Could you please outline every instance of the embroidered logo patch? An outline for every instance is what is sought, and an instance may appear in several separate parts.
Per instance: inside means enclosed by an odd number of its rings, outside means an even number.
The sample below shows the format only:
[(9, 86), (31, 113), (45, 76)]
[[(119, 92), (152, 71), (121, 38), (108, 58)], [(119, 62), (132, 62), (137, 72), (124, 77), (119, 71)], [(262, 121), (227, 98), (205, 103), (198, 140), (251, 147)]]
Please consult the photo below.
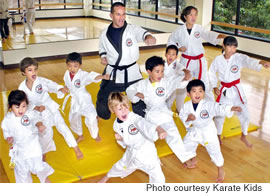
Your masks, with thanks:
[(133, 44), (131, 37), (130, 39), (129, 37), (126, 41), (126, 45), (129, 47), (131, 47)]
[(80, 88), (81, 82), (80, 84), (80, 79), (76, 79), (78, 80), (75, 80), (74, 85), (76, 88)]
[(36, 93), (41, 94), (43, 91), (42, 85), (40, 84), (38, 85), (37, 85), (35, 89)]
[(232, 65), (230, 69), (232, 73), (237, 73), (239, 71), (239, 67), (236, 65)]
[(200, 117), (203, 119), (207, 119), (209, 116), (209, 114), (207, 110), (202, 110), (200, 114)]
[(199, 37), (200, 39), (200, 32), (195, 32), (194, 35), (194, 37), (198, 39)]
[(24, 126), (29, 126), (30, 125), (30, 121), (28, 116), (26, 115), (24, 115), (21, 119), (21, 124)]
[(174, 62), (173, 65), (173, 69), (176, 69), (176, 62)]
[(156, 92), (157, 96), (161, 96), (160, 97), (164, 96), (165, 92), (165, 89), (162, 87), (158, 87), (156, 90)]
[(129, 124), (128, 131), (131, 135), (136, 135), (139, 131), (132, 123), (130, 126)]

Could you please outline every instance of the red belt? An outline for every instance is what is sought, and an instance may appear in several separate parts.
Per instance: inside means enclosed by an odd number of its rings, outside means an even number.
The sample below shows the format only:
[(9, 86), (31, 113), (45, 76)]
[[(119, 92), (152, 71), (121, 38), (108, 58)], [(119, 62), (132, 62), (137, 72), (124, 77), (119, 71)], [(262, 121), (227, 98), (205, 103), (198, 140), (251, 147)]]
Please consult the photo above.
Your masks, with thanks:
[(222, 87), (221, 88), (220, 93), (216, 100), (216, 102), (219, 102), (222, 94), (222, 92), (224, 88), (224, 87), (229, 88), (233, 86), (237, 89), (238, 93), (239, 96), (242, 103), (244, 104), (244, 102), (242, 98), (239, 90), (237, 86), (236, 85), (240, 83), (240, 79), (238, 79), (232, 82), (227, 83), (223, 82), (221, 82)]
[(182, 53), (182, 57), (186, 58), (187, 60), (188, 58), (187, 66), (186, 64), (186, 69), (187, 69), (191, 60), (199, 60), (199, 62), (200, 66), (198, 79), (201, 80), (202, 70), (202, 63), (201, 59), (203, 56), (203, 54), (202, 54), (195, 56), (191, 56), (183, 54)]

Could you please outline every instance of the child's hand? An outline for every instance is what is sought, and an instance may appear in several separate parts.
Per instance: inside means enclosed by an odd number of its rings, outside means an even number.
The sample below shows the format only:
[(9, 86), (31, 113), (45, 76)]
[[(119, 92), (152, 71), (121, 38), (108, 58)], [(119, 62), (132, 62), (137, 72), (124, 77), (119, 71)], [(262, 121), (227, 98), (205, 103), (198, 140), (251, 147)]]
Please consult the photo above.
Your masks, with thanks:
[(242, 112), (242, 108), (239, 106), (233, 106), (231, 109), (231, 111), (240, 112)]
[(182, 70), (184, 71), (185, 75), (183, 80), (188, 80), (192, 78), (190, 71), (186, 69)]
[(14, 138), (12, 137), (7, 137), (6, 141), (7, 141), (8, 144), (12, 144), (14, 142)]
[(265, 67), (263, 68), (269, 68), (270, 64), (270, 62), (262, 61), (259, 63), (261, 64)]
[(42, 106), (37, 106), (33, 109), (39, 112), (43, 112), (45, 110), (45, 106), (41, 105)]
[(101, 64), (106, 65), (108, 64), (107, 58), (106, 57), (102, 57), (101, 60)]
[(139, 97), (140, 99), (144, 99), (144, 95), (143, 94), (138, 92), (135, 96)]
[(179, 48), (180, 53), (181, 52), (185, 52), (187, 50), (185, 46), (183, 46)]
[(214, 89), (214, 92), (217, 96), (220, 95), (220, 91), (216, 86)]
[(187, 119), (186, 122), (192, 121), (196, 120), (196, 119), (195, 115), (191, 114), (189, 114)]
[(144, 42), (145, 42), (146, 45), (152, 45), (156, 44), (156, 38), (151, 35), (147, 35)]
[(159, 140), (160, 139), (165, 139), (167, 135), (167, 133), (164, 129), (159, 126), (156, 128), (156, 130), (158, 133)]
[(59, 89), (58, 91), (62, 92), (64, 94), (69, 93), (69, 89), (65, 86), (64, 87)]
[(36, 125), (38, 129), (38, 130), (41, 134), (46, 128), (43, 124), (42, 122), (38, 122)]
[(123, 138), (117, 133), (115, 133), (115, 136), (116, 140), (121, 141), (123, 141)]
[(111, 79), (110, 78), (110, 75), (108, 74), (106, 74), (102, 76), (102, 79), (107, 80)]

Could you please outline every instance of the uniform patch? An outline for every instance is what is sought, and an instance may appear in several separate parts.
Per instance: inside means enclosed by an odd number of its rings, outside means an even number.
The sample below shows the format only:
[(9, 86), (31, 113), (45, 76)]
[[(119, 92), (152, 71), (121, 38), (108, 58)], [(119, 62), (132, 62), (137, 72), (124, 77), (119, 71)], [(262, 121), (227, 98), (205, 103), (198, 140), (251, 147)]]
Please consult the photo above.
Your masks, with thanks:
[(129, 47), (131, 47), (133, 44), (133, 42), (131, 38), (128, 38), (126, 41), (126, 45)]
[(165, 92), (165, 89), (162, 87), (158, 87), (156, 90), (156, 92), (157, 96), (161, 96), (160, 97), (164, 96)]
[(237, 73), (239, 71), (239, 67), (236, 65), (232, 65), (230, 69), (232, 73)]
[(176, 62), (174, 62), (173, 65), (173, 69), (176, 69)]
[(203, 119), (207, 119), (209, 116), (209, 114), (207, 110), (202, 110), (200, 114), (200, 117)]
[(200, 32), (194, 32), (194, 37), (198, 39), (199, 37), (200, 39)]
[(136, 135), (139, 131), (132, 123), (130, 126), (129, 124), (128, 131), (131, 135)]
[(26, 115), (24, 115), (21, 119), (21, 124), (24, 126), (29, 126), (30, 125), (30, 121), (28, 116)]
[(80, 80), (81, 79), (77, 79), (76, 81), (75, 79), (74, 85), (76, 88), (80, 88), (81, 83)]
[(37, 85), (35, 89), (36, 93), (41, 94), (43, 92), (43, 88), (41, 84)]

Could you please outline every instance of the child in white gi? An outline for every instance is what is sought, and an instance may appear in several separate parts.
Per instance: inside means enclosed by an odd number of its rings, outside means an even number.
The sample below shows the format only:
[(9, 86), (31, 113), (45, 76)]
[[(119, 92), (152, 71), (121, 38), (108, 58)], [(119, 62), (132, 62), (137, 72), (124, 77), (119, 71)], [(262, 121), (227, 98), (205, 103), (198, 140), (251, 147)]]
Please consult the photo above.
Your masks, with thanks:
[(54, 101), (51, 98), (47, 92), (52, 92), (60, 94), (64, 93), (66, 89), (54, 82), (45, 78), (37, 76), (38, 72), (38, 63), (33, 59), (28, 57), (23, 59), (20, 63), (20, 69), (22, 73), (27, 78), (20, 84), (19, 89), (24, 91), (28, 98), (30, 104), (30, 108), (40, 112), (42, 117), (43, 121), (47, 128), (45, 132), (40, 135), (40, 141), (42, 148), (44, 159), (45, 161), (45, 154), (50, 151), (55, 151), (56, 149), (55, 144), (53, 140), (53, 131), (52, 126), (56, 126), (56, 128), (63, 136), (68, 146), (73, 148), (75, 152), (77, 159), (82, 159), (83, 155), (79, 148), (75, 139), (65, 122), (58, 109), (59, 105)]
[[(238, 44), (237, 39), (231, 36), (229, 36), (224, 39), (223, 46), (224, 51), (222, 55), (217, 56), (212, 63), (209, 70), (209, 76), (211, 85), (214, 89), (214, 93), (218, 96), (216, 101), (222, 104), (231, 104), (240, 106), (242, 108), (242, 112), (238, 113), (237, 114), (240, 121), (242, 131), (241, 140), (248, 147), (252, 147), (252, 144), (249, 143), (246, 137), (248, 133), (249, 117), (249, 113), (247, 107), (247, 100), (241, 85), (240, 83), (241, 69), (245, 67), (258, 71), (264, 66), (265, 68), (269, 67), (270, 63), (265, 61), (260, 61), (256, 59), (251, 58), (244, 54), (236, 53), (237, 48)], [(224, 117), (215, 117), (215, 123), (218, 130), (218, 136), (221, 144), (221, 136), (223, 128)], [(217, 86), (218, 80), (221, 82), (219, 89)], [(216, 72), (218, 75), (218, 79), (217, 78)]]
[(166, 141), (167, 143), (174, 153), (182, 163), (187, 162), (188, 167), (192, 164), (188, 161), (192, 158), (192, 153), (186, 151), (182, 140), (177, 127), (173, 119), (173, 112), (168, 109), (166, 102), (168, 98), (176, 89), (180, 89), (185, 88), (188, 83), (188, 79), (191, 77), (189, 74), (185, 76), (172, 76), (168, 78), (163, 78), (164, 74), (164, 60), (160, 57), (154, 56), (147, 59), (146, 64), (146, 68), (149, 78), (140, 81), (128, 87), (126, 91), (128, 97), (132, 103), (135, 103), (142, 99), (146, 105), (145, 114), (146, 120), (154, 124), (157, 124), (164, 128), (167, 133)]
[[(219, 39), (225, 38), (225, 35), (220, 34), (204, 29), (201, 25), (195, 24), (197, 18), (198, 12), (197, 8), (192, 6), (188, 6), (182, 11), (181, 15), (181, 19), (185, 24), (181, 26), (173, 32), (169, 38), (168, 45), (172, 44), (177, 46), (182, 53), (180, 62), (184, 65), (186, 69), (190, 70), (193, 78), (199, 79), (203, 81), (206, 87), (206, 96), (214, 100), (214, 96), (210, 88), (208, 75), (207, 68), (208, 70), (207, 62), (204, 56), (205, 51), (202, 43), (203, 39), (215, 45), (219, 43)], [(181, 98), (185, 98), (186, 94), (185, 95)]]
[(28, 108), (28, 102), (26, 94), (23, 91), (17, 90), (11, 92), (8, 98), (8, 107), (9, 111), (5, 116), (2, 122), (1, 126), (3, 130), (4, 139), (6, 140), (8, 144), (13, 144), (10, 150), (10, 154), (14, 170), (15, 175), (16, 183), (31, 183), (32, 181), (31, 173), (37, 175), (41, 183), (48, 183), (51, 181), (47, 178), (55, 171), (47, 163), (42, 161), (42, 151), (41, 146), (39, 142), (39, 138), (38, 133), (45, 132), (46, 128), (41, 121), (41, 117), (35, 112), (29, 109)]
[(98, 82), (102, 79), (109, 80), (109, 75), (101, 75), (95, 72), (91, 72), (89, 73), (80, 69), (82, 63), (82, 59), (80, 53), (73, 52), (68, 55), (66, 61), (67, 66), (68, 70), (66, 72), (64, 76), (64, 81), (67, 88), (66, 90), (71, 94), (67, 95), (64, 101), (63, 108), (64, 110), (67, 99), (70, 95), (72, 97), (71, 102), (71, 106), (69, 114), (69, 120), (71, 129), (78, 135), (77, 142), (78, 143), (84, 139), (82, 127), (81, 116), (85, 116), (85, 123), (91, 135), (96, 141), (100, 141), (101, 139), (98, 133), (99, 130), (97, 120), (97, 115), (95, 107), (92, 102), (91, 95), (87, 91), (85, 87), (92, 82)]
[[(184, 66), (177, 60), (178, 54), (178, 48), (174, 45), (169, 45), (166, 49), (166, 53), (165, 55), (166, 59), (164, 69), (164, 77), (167, 78), (177, 75), (183, 75), (187, 73), (190, 73), (188, 69), (187, 71)], [(180, 112), (180, 110), (184, 102), (186, 94), (185, 95), (186, 89), (177, 89), (177, 90), (173, 92), (171, 96), (167, 99), (167, 105), (170, 110), (172, 106), (175, 99), (176, 99), (176, 104), (177, 112)]]
[(25, 0), (24, 5), (25, 3), (26, 15), (26, 23), (28, 27), (29, 31), (30, 34), (34, 34), (33, 27), (33, 26), (35, 22), (35, 0)]
[[(193, 153), (193, 157), (197, 156), (196, 155), (196, 151), (198, 144), (203, 145), (206, 149), (211, 159), (217, 167), (218, 171), (216, 182), (223, 182), (225, 175), (223, 167), (224, 161), (220, 148), (220, 146), (217, 135), (217, 131), (213, 119), (214, 116), (232, 116), (232, 111), (241, 112), (241, 107), (229, 105), (220, 105), (213, 101), (208, 99), (204, 99), (205, 92), (205, 88), (204, 83), (200, 80), (196, 79), (189, 82), (187, 86), (187, 91), (188, 95), (191, 99), (191, 101), (186, 102), (181, 110), (179, 115), (182, 121), (187, 129), (187, 133), (184, 139), (185, 148)], [(196, 164), (195, 157), (192, 161), (195, 167)]]
[(122, 158), (116, 163), (113, 166), (110, 170), (99, 182), (104, 182), (108, 181), (112, 177), (119, 177), (123, 178), (134, 172), (137, 169), (141, 170), (145, 172), (149, 175), (149, 183), (165, 183), (165, 178), (160, 165), (160, 161), (158, 157), (154, 142), (159, 138), (163, 140), (166, 136), (166, 132), (160, 127), (150, 123), (140, 116), (134, 113), (129, 111), (129, 102), (127, 96), (118, 92), (114, 92), (110, 94), (108, 101), (108, 105), (111, 113), (115, 113), (117, 118), (114, 123), (113, 128), (115, 132), (115, 137), (119, 145), (126, 149), (126, 150)]

